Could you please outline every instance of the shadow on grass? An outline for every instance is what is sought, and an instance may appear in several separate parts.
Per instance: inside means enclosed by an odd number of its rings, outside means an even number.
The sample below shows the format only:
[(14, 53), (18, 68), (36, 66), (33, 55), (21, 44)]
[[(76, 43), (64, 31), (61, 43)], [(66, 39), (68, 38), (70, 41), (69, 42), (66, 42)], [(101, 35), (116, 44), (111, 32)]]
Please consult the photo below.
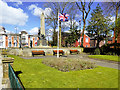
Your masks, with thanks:
[(21, 71), (15, 71), (15, 74), (23, 88), (23, 90), (25, 90), (25, 88), (18, 75), (24, 73)]

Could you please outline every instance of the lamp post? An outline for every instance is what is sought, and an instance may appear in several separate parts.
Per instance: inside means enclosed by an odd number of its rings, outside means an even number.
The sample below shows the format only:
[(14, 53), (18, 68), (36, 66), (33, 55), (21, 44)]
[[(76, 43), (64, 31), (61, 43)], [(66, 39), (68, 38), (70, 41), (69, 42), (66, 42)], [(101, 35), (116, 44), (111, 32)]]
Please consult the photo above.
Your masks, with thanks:
[(52, 31), (53, 30), (48, 30), (48, 36), (47, 34), (48, 38), (48, 46), (49, 44), (49, 37), (52, 35), (50, 35)]
[(21, 48), (21, 32), (19, 32), (20, 41), (19, 45), (20, 43), (19, 48)]
[(16, 42), (15, 43), (17, 48), (17, 27), (15, 27), (16, 33), (16, 37), (15, 38)]

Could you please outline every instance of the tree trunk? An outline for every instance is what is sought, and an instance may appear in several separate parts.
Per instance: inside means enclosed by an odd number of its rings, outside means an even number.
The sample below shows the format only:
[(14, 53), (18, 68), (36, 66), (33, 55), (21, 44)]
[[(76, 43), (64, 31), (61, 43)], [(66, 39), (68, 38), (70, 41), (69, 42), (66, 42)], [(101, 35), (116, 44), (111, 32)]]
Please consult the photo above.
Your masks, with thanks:
[(99, 39), (97, 39), (97, 43), (96, 47), (99, 48), (99, 43), (100, 43)]
[(53, 32), (53, 47), (55, 43), (54, 37), (55, 39), (54, 35), (55, 37), (55, 29)]
[(81, 44), (82, 42), (82, 46), (83, 48), (84, 41), (84, 37), (85, 39), (84, 34), (86, 22), (87, 21), (83, 20), (84, 24), (83, 22), (84, 25), (83, 26), (82, 36), (83, 38)]
[(119, 7), (116, 6), (116, 11), (115, 24), (115, 31), (114, 29), (115, 37), (115, 43), (114, 47), (115, 55), (117, 53), (116, 50), (117, 37), (118, 33), (116, 32), (118, 31), (117, 28), (117, 24), (118, 12)]
[(114, 30), (115, 36), (115, 43), (117, 43), (117, 33), (118, 35), (117, 30), (118, 32), (117, 27), (117, 23), (118, 19), (117, 21), (118, 15), (118, 11), (119, 7), (116, 6), (116, 11), (115, 24), (115, 32)]

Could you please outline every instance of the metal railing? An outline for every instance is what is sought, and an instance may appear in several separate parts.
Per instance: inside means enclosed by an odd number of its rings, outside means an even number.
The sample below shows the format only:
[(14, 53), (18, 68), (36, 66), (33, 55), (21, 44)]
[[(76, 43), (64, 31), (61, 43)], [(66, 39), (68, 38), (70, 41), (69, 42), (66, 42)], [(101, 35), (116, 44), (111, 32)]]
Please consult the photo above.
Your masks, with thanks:
[(24, 89), (16, 76), (14, 71), (11, 65), (9, 63), (9, 76), (11, 87), (11, 88), (15, 89), (24, 90)]

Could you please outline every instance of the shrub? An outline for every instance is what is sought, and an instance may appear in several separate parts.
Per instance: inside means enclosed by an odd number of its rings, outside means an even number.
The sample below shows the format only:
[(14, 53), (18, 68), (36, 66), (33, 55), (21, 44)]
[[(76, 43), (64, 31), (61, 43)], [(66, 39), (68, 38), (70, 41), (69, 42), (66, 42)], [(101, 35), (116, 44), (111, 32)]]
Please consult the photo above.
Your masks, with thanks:
[(87, 53), (94, 54), (94, 52), (96, 48), (90, 48), (92, 47), (88, 48), (84, 48), (83, 52)]
[(96, 48), (94, 52), (95, 55), (100, 55), (100, 49), (98, 48)]
[[(120, 43), (114, 43), (110, 44), (104, 45), (100, 48), (101, 54), (106, 55), (110, 54), (110, 51), (112, 55), (120, 55)], [(116, 47), (116, 48), (113, 47), (117, 46)]]
[(113, 55), (113, 53), (112, 52), (108, 52), (108, 53), (105, 54), (107, 55)]
[(61, 58), (57, 59), (49, 58), (50, 59), (46, 58), (42, 61), (42, 63), (47, 65), (48, 66), (55, 68), (61, 71), (65, 72), (73, 70), (81, 70), (88, 69), (92, 69), (96, 67), (95, 63), (92, 63), (88, 61), (85, 61), (77, 59), (67, 59), (63, 58), (65, 59)]

